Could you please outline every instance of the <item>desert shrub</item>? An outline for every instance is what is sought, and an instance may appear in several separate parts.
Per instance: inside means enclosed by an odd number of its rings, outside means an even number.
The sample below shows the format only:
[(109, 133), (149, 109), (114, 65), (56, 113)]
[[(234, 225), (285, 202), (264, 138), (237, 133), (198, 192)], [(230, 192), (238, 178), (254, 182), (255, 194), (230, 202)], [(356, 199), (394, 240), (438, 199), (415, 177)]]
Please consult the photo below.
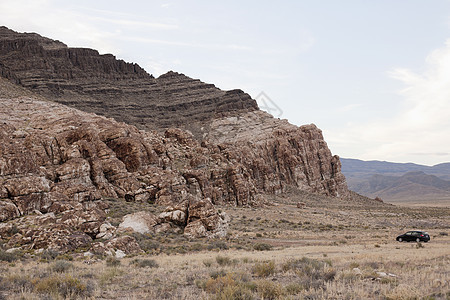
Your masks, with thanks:
[(221, 266), (231, 265), (233, 262), (230, 258), (225, 256), (220, 256), (220, 255), (216, 257), (216, 262)]
[(41, 260), (46, 261), (55, 260), (60, 254), (58, 252), (51, 249), (47, 249), (41, 252), (43, 253), (40, 253), (40, 256)]
[(201, 251), (205, 249), (205, 246), (201, 243), (194, 243), (190, 245), (190, 251), (195, 251), (193, 252)]
[(141, 240), (137, 242), (143, 251), (148, 252), (159, 249), (160, 247), (160, 243), (154, 240), (150, 239), (145, 239), (147, 240)]
[(222, 291), (225, 288), (229, 286), (234, 286), (237, 284), (232, 274), (226, 274), (223, 276), (218, 276), (214, 278), (212, 277), (207, 280), (205, 284), (205, 290), (209, 293), (218, 293)]
[(59, 254), (56, 258), (56, 260), (60, 260), (73, 261), (73, 257), (70, 255), (66, 253), (64, 254)]
[(106, 260), (106, 265), (109, 267), (116, 267), (120, 265), (121, 263), (120, 259), (116, 259), (118, 258), (112, 256), (108, 256)]
[(446, 232), (440, 232), (439, 235), (444, 236), (448, 236), (448, 233)]
[(259, 277), (267, 277), (271, 275), (275, 274), (275, 262), (273, 261), (267, 261), (269, 262), (265, 262), (257, 263), (253, 266), (252, 271), (253, 274)]
[(62, 260), (57, 260), (51, 265), (50, 265), (49, 269), (54, 272), (62, 273), (65, 272), (71, 268), (73, 268), (74, 267), (72, 263)]
[(254, 298), (251, 292), (245, 286), (241, 285), (229, 285), (231, 286), (226, 286), (225, 288), (215, 295), (214, 299), (217, 300), (227, 300), (231, 299), (238, 300), (253, 300)]
[(219, 277), (223, 277), (227, 275), (227, 273), (223, 270), (215, 270), (211, 272), (210, 275), (211, 278), (216, 279)]
[(59, 295), (65, 298), (72, 297), (89, 297), (94, 288), (89, 287), (78, 279), (68, 275), (65, 276), (53, 276), (41, 279), (35, 280), (34, 285), (34, 291), (40, 294)]
[(17, 275), (11, 275), (2, 279), (0, 283), (0, 290), (6, 290), (14, 292), (18, 292), (31, 291), (33, 286), (31, 280), (29, 276)]
[(212, 260), (208, 259), (203, 261), (204, 266), (208, 268), (212, 266), (213, 262)]
[(386, 299), (390, 300), (405, 299), (420, 299), (423, 295), (414, 287), (409, 284), (401, 284), (390, 290), (389, 291), (386, 295)]
[(336, 271), (331, 268), (331, 262), (327, 261), (321, 261), (304, 257), (300, 259), (293, 259), (289, 260), (281, 266), (284, 272), (291, 271), (295, 273), (299, 278), (299, 284), (301, 284), (304, 289), (315, 288), (319, 288), (323, 286), (326, 282), (334, 280), (336, 275)]
[(309, 276), (313, 276), (315, 273), (319, 273), (327, 266), (331, 266), (331, 262), (329, 261), (320, 261), (315, 259), (311, 259), (304, 257), (300, 259), (293, 259), (289, 260), (285, 263), (282, 266), (282, 270), (286, 272), (286, 271), (291, 270), (297, 273), (303, 273)]
[(118, 268), (109, 268), (99, 276), (100, 285), (104, 285), (111, 282), (114, 278), (123, 274), (123, 271)]
[(215, 250), (213, 249), (225, 250), (229, 249), (229, 247), (226, 242), (222, 241), (218, 240), (220, 241), (214, 241), (208, 245), (208, 250)]
[(338, 278), (339, 276), (339, 280), (344, 282), (346, 283), (350, 283), (360, 279), (361, 277), (361, 275), (359, 275), (356, 273), (352, 271), (345, 270), (341, 272), (340, 271)]
[(205, 281), (200, 283), (198, 281), (196, 284), (207, 292), (215, 295), (212, 299), (218, 299), (222, 300), (229, 299), (241, 299), (245, 300), (249, 299), (253, 299), (252, 293), (251, 286), (248, 281), (249, 280), (247, 275), (243, 273), (230, 273), (222, 276), (212, 277)]
[(263, 299), (271, 300), (280, 298), (283, 294), (283, 289), (281, 285), (277, 283), (267, 280), (262, 280), (257, 282), (257, 292), (259, 296)]
[(267, 251), (272, 249), (273, 247), (272, 245), (264, 243), (258, 243), (253, 246), (254, 250), (261, 251)]
[(299, 293), (304, 289), (302, 284), (298, 283), (289, 283), (289, 284), (285, 286), (286, 293), (290, 295), (295, 295)]
[(243, 257), (245, 258), (242, 258), (242, 262), (245, 263), (249, 263), (253, 261), (249, 258), (247, 257)]
[(154, 240), (152, 235), (150, 234), (145, 234), (134, 232), (130, 235), (133, 236), (139, 245), (141, 249), (145, 251), (145, 252), (149, 252), (160, 248), (160, 244), (159, 242)]
[(147, 267), (152, 268), (158, 268), (159, 266), (155, 260), (151, 259), (135, 259), (130, 263), (137, 266), (138, 267), (143, 268)]
[(18, 253), (15, 252), (11, 252), (11, 253), (1, 250), (0, 251), (0, 261), (12, 262), (18, 260), (19, 258), (19, 257)]
[(367, 267), (371, 269), (379, 269), (381, 265), (379, 262), (372, 261), (374, 262), (368, 262), (364, 264)]

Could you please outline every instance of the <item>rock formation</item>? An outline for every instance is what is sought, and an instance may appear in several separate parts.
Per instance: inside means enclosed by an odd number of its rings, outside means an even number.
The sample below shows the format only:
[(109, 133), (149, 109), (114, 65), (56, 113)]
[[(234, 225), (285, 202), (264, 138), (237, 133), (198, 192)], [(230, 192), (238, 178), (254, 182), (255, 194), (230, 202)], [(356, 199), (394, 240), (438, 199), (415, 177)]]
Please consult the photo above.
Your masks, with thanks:
[(65, 44), (42, 37), (36, 34), (27, 34), (17, 33), (4, 27), (0, 27), (0, 75), (58, 102), (86, 111), (104, 115), (136, 126), (141, 129), (149, 129), (175, 127), (188, 123), (197, 125), (213, 116), (232, 115), (236, 112), (258, 110), (257, 104), (249, 95), (239, 90), (222, 91), (211, 84), (206, 84), (175, 72), (170, 72), (156, 79), (137, 65), (118, 60), (112, 54), (100, 55), (96, 50), (80, 48), (68, 48)]
[[(297, 127), (259, 110), (254, 99), (240, 90), (222, 91), (211, 85), (174, 72), (155, 78), (136, 65), (117, 60), (111, 55), (101, 55), (95, 50), (73, 48), (35, 34), (21, 34), (0, 26), (0, 123), (0, 223), (0, 235), (12, 247), (53, 248), (63, 252), (90, 245), (94, 253), (136, 253), (137, 249), (119, 249), (123, 242), (112, 243), (117, 230), (144, 232), (180, 228), (188, 236), (220, 237), (226, 234), (227, 218), (215, 209), (215, 204), (240, 205), (258, 205), (264, 193), (282, 193), (290, 185), (309, 191), (336, 197), (345, 196), (348, 191), (338, 157), (331, 154), (319, 129), (313, 125)], [(144, 212), (126, 217), (119, 229), (106, 222), (104, 197), (123, 198), (127, 201), (147, 202), (167, 206), (166, 210), (157, 217)], [(37, 222), (42, 230), (32, 231), (28, 229), (31, 222)], [(96, 242), (98, 238), (109, 239), (107, 243)], [(17, 224), (12, 228), (11, 219)]]

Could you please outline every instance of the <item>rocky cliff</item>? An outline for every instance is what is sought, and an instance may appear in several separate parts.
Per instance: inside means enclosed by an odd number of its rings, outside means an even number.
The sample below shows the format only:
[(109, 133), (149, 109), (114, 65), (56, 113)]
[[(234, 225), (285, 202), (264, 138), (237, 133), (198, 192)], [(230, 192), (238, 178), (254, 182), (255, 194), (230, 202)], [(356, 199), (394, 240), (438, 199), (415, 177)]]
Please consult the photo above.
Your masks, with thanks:
[(167, 128), (173, 126), (178, 127), (188, 123), (199, 127), (200, 123), (211, 118), (234, 114), (237, 112), (258, 110), (256, 102), (247, 94), (239, 90), (223, 91), (211, 84), (207, 84), (175, 72), (170, 72), (156, 79), (137, 65), (118, 60), (112, 54), (100, 55), (96, 50), (80, 48), (68, 48), (65, 44), (42, 37), (36, 34), (17, 33), (4, 27), (0, 27), (0, 75), (53, 100), (88, 112), (92, 112), (114, 118), (134, 125), (141, 129)]
[(288, 183), (313, 191), (333, 196), (345, 195), (347, 189), (344, 176), (341, 174), (339, 158), (331, 155), (319, 129), (312, 125), (297, 127), (286, 122), (275, 119), (259, 110), (255, 101), (247, 94), (239, 90), (223, 91), (211, 84), (207, 84), (178, 73), (170, 72), (157, 78), (148, 74), (136, 64), (125, 63), (111, 55), (99, 55), (97, 51), (89, 49), (69, 48), (61, 42), (48, 39), (35, 34), (18, 33), (0, 26), (0, 73), (5, 77), (52, 100), (75, 107), (84, 111), (101, 114), (146, 130), (157, 130), (162, 132), (171, 127), (177, 127), (189, 130), (199, 142), (204, 141), (212, 145), (221, 145), (223, 151), (230, 151), (229, 157), (235, 162), (241, 163), (245, 168), (236, 173), (237, 178), (250, 176), (257, 186), (249, 185), (246, 189), (251, 196), (255, 190), (269, 192), (281, 192)]
[[(100, 55), (96, 50), (67, 48), (63, 43), (32, 34), (22, 34), (0, 27), (0, 140), (0, 223), (0, 236), (8, 239), (9, 246), (22, 245), (33, 248), (51, 247), (67, 252), (66, 245), (90, 245), (93, 250), (107, 252), (131, 241), (114, 241), (118, 229), (105, 221), (106, 197), (123, 198), (130, 202), (156, 203), (168, 208), (158, 216), (131, 215), (123, 222), (140, 229), (157, 230), (180, 228), (189, 236), (221, 236), (225, 232), (226, 218), (215, 209), (214, 204), (241, 205), (259, 205), (265, 193), (282, 193), (289, 186), (335, 197), (345, 196), (348, 192), (338, 157), (331, 154), (319, 129), (313, 125), (297, 127), (259, 110), (254, 99), (240, 90), (223, 91), (210, 84), (173, 72), (154, 78), (137, 65), (118, 60), (113, 55)], [(29, 230), (30, 222), (39, 223), (40, 231)], [(109, 237), (109, 244), (97, 244), (95, 239)]]

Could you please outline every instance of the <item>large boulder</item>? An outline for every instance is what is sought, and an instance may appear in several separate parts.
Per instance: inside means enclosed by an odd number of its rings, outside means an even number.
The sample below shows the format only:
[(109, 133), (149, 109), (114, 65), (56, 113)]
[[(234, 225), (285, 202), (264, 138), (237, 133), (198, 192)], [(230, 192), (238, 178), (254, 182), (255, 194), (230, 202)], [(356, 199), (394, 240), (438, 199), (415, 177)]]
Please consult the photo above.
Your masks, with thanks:
[(158, 218), (154, 215), (149, 212), (140, 211), (142, 212), (138, 212), (131, 214), (125, 215), (122, 220), (122, 221), (119, 225), (117, 230), (120, 232), (127, 231), (131, 231), (140, 233), (145, 234), (153, 231), (155, 226), (158, 224)]

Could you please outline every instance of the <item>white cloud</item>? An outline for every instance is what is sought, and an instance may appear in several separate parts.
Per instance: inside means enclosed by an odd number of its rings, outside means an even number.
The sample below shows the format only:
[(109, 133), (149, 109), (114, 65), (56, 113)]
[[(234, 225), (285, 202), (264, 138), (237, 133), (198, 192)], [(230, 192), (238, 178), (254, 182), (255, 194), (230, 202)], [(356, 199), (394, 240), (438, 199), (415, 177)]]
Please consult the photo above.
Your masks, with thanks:
[(81, 17), (76, 10), (61, 7), (54, 5), (54, 1), (48, 0), (16, 0), (14, 1), (6, 1), (0, 2), (0, 18), (3, 24), (13, 30), (21, 32), (32, 31), (53, 39), (58, 39), (71, 46), (84, 47), (88, 47), (96, 49), (101, 53), (119, 53), (118, 49), (109, 42), (110, 38), (117, 33), (102, 29), (93, 22), (88, 22), (86, 18)]
[(178, 25), (174, 24), (161, 23), (155, 22), (137, 21), (123, 18), (121, 19), (113, 18), (101, 17), (95, 16), (97, 17), (89, 17), (91, 20), (111, 23), (113, 24), (125, 26), (132, 27), (140, 28), (145, 27), (153, 29), (158, 29), (169, 30), (178, 29), (179, 27)]
[(434, 51), (426, 58), (427, 68), (423, 73), (419, 74), (408, 69), (398, 68), (388, 73), (391, 77), (402, 82), (405, 87), (398, 92), (402, 99), (402, 109), (394, 118), (386, 119), (381, 116), (377, 122), (354, 125), (343, 132), (328, 131), (330, 141), (336, 145), (336, 149), (348, 149), (349, 143), (354, 145), (354, 151), (343, 156), (365, 159), (372, 159), (398, 161), (409, 161), (426, 164), (434, 164), (450, 160), (450, 155), (448, 151), (450, 147), (450, 38), (445, 44), (445, 46)]

